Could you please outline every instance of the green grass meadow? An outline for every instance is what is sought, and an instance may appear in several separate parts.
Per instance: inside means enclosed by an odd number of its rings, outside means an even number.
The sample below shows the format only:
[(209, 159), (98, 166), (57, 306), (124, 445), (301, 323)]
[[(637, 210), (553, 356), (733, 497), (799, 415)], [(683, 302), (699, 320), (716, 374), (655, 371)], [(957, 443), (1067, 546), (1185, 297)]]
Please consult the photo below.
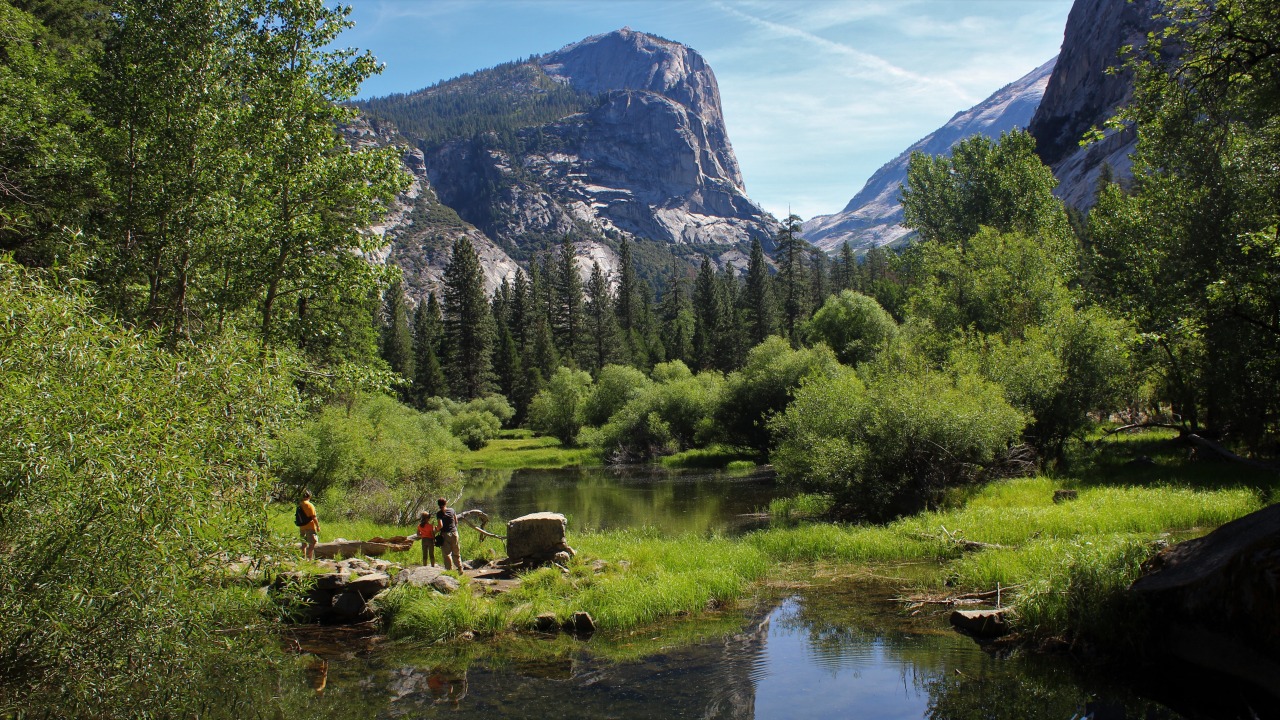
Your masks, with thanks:
[[(822, 496), (799, 496), (772, 503), (773, 527), (741, 536), (671, 535), (644, 528), (569, 535), (578, 553), (566, 572), (548, 567), (525, 574), (522, 586), (501, 596), (464, 592), (445, 596), (428, 589), (397, 588), (381, 603), (387, 630), (394, 637), (443, 640), (468, 632), (488, 636), (530, 630), (537, 615), (550, 612), (562, 621), (576, 611), (590, 612), (601, 631), (616, 638), (671, 618), (709, 618), (708, 609), (735, 607), (756, 600), (766, 576), (804, 578), (817, 563), (851, 573), (911, 562), (933, 570), (914, 574), (915, 591), (943, 595), (1008, 588), (1002, 599), (1013, 603), (1015, 627), (1029, 636), (1114, 636), (1131, 609), (1118, 599), (1158, 544), (1193, 537), (1263, 507), (1276, 493), (1276, 477), (1260, 474), (1241, 475), (1231, 466), (1190, 467), (1168, 448), (1168, 438), (1116, 438), (1111, 448), (1090, 450), (1095, 472), (1003, 480), (956, 493), (945, 507), (883, 524), (851, 524), (820, 520), (830, 503)], [(323, 522), (322, 540), (408, 534), (412, 529), (355, 521)], [(461, 553), (465, 559), (501, 557), (503, 545), (464, 528)], [(492, 452), (564, 454), (568, 452), (541, 438), (510, 437)], [(291, 507), (279, 506), (271, 519), (273, 531), (284, 539), (295, 537)], [(419, 545), (383, 558), (411, 565), (422, 561)], [(1125, 465), (1127, 455), (1164, 451), (1154, 464)], [(1054, 503), (1057, 489), (1076, 490), (1076, 499)], [(975, 551), (969, 542), (985, 544)]]
[(458, 464), (460, 469), (552, 469), (601, 465), (603, 461), (598, 450), (591, 448), (566, 448), (555, 437), (543, 436), (534, 437), (529, 430), (512, 430), (503, 432), (499, 437), (489, 441), (485, 447), (459, 456)]

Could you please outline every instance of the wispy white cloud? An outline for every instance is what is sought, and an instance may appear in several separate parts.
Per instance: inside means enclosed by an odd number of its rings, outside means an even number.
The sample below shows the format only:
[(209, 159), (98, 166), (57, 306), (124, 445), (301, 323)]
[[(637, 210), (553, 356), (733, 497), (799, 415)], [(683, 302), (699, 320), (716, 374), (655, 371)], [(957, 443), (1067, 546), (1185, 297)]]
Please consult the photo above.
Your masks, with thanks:
[(779, 36), (797, 39), (821, 50), (839, 55), (852, 60), (859, 65), (861, 70), (881, 75), (888, 81), (902, 82), (932, 91), (943, 91), (962, 101), (973, 101), (971, 95), (954, 82), (927, 76), (905, 69), (874, 54), (860, 50), (849, 45), (828, 39), (807, 30), (762, 18), (742, 11), (723, 2), (712, 3), (721, 11)]

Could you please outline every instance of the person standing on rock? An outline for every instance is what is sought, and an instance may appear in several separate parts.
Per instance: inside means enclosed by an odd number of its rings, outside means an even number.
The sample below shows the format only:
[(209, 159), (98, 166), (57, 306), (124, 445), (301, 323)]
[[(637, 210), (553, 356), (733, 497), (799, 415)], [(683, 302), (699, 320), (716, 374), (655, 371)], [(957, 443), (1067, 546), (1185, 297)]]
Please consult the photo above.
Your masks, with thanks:
[(456, 514), (453, 509), (447, 507), (447, 500), (442, 497), (437, 500), (439, 510), (436, 514), (436, 518), (440, 523), (439, 531), (442, 537), (442, 546), (443, 563), (446, 570), (455, 569), (461, 572), (463, 568), (460, 558), (459, 538)]
[(429, 511), (423, 510), (420, 515), (420, 518), (417, 530), (417, 538), (421, 541), (422, 547), (423, 565), (435, 566), (436, 564), (434, 557), (436, 531)]
[(304, 490), (302, 498), (299, 504), (298, 515), (307, 518), (307, 522), (299, 527), (300, 534), (303, 545), (304, 557), (308, 560), (315, 560), (315, 548), (318, 541), (319, 529), (318, 515), (315, 507), (311, 501), (312, 496), (309, 490)]

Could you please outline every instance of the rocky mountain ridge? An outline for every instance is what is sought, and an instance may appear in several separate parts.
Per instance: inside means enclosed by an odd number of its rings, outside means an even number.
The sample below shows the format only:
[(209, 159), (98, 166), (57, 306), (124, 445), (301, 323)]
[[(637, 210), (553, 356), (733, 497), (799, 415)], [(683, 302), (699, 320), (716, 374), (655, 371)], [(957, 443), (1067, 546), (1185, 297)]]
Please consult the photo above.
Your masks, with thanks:
[(1132, 75), (1127, 71), (1108, 73), (1108, 68), (1122, 66), (1121, 49), (1126, 46), (1139, 46), (1145, 42), (1148, 34), (1161, 29), (1161, 21), (1155, 17), (1161, 10), (1161, 0), (1076, 0), (1068, 17), (1059, 61), (1028, 130), (1036, 139), (1038, 153), (1060, 181), (1055, 193), (1070, 206), (1085, 209), (1092, 205), (1098, 180), (1106, 166), (1122, 182), (1131, 175), (1130, 155), (1136, 147), (1137, 138), (1133, 130), (1109, 131), (1103, 140), (1081, 147), (1080, 140), (1091, 128), (1100, 127), (1132, 96)]
[(952, 146), (965, 138), (978, 134), (993, 138), (1008, 130), (1027, 127), (1040, 103), (1059, 58), (1055, 57), (1001, 89), (970, 109), (957, 113), (944, 126), (924, 137), (874, 173), (840, 213), (815, 217), (804, 223), (804, 237), (824, 251), (835, 252), (847, 241), (854, 250), (895, 244), (903, 241), (912, 231), (902, 225), (903, 215), (899, 188), (907, 179), (907, 170), (911, 154), (917, 151), (932, 155), (949, 153)]
[(492, 253), (494, 267), (485, 271), (498, 279), (570, 235), (578, 242), (580, 267), (588, 268), (593, 259), (609, 272), (618, 261), (614, 247), (623, 238), (666, 246), (692, 246), (712, 253), (722, 263), (735, 261), (753, 237), (771, 245), (777, 221), (746, 196), (740, 170), (725, 129), (715, 76), (701, 55), (684, 45), (627, 29), (588, 38), (529, 61), (482, 71), (411, 94), (359, 102), (370, 128), (380, 128), (381, 141), (407, 145), (406, 164), (415, 174), (415, 196), (401, 198), (407, 209), (388, 219), (384, 232), (391, 241), (387, 258), (405, 269), (409, 287), (417, 294), (439, 282), (441, 237), (466, 233)]

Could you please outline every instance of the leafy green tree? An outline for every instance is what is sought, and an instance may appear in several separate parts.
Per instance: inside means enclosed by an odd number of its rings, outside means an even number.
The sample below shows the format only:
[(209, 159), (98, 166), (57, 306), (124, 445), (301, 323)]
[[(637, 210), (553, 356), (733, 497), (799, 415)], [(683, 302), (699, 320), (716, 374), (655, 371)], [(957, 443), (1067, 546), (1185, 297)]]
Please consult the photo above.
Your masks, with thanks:
[(123, 318), (165, 331), (171, 346), (210, 319), (211, 289), (229, 284), (213, 280), (225, 258), (242, 257), (243, 249), (233, 248), (242, 175), (241, 145), (251, 104), (243, 102), (246, 90), (236, 44), (244, 35), (231, 8), (210, 0), (184, 0), (170, 3), (157, 0), (123, 0), (112, 5), (112, 28), (88, 97), (101, 129), (91, 137), (105, 170), (101, 199), (96, 270), (106, 299)]
[(917, 231), (923, 241), (962, 245), (984, 225), (1005, 232), (1018, 232), (1038, 239), (1054, 254), (1070, 254), (1072, 235), (1063, 205), (1051, 192), (1058, 182), (1035, 154), (1034, 139), (1023, 130), (1003, 133), (997, 142), (978, 134), (954, 145), (949, 156), (930, 156), (917, 152), (912, 154), (908, 170), (908, 179), (902, 190), (904, 225)]
[(754, 450), (764, 456), (774, 441), (768, 424), (772, 416), (784, 410), (801, 384), (810, 378), (831, 376), (836, 373), (839, 366), (835, 356), (827, 346), (821, 345), (811, 348), (793, 349), (788, 342), (777, 336), (772, 336), (749, 351), (744, 367), (728, 376), (722, 400), (714, 412), (715, 426), (725, 442)]
[(255, 628), (260, 619), (253, 612), (241, 613), (213, 588), (228, 571), (225, 557), (278, 557), (262, 526), (271, 481), (265, 461), (274, 438), (300, 411), (291, 375), (296, 363), (286, 354), (262, 362), (254, 345), (232, 335), (163, 352), (155, 334), (126, 329), (101, 313), (85, 285), (30, 271), (0, 259), (0, 399), (7, 417), (0, 425), (0, 572), (5, 579), (0, 599), (0, 673), (6, 690), (0, 694), (0, 712), (7, 715), (128, 717), (209, 714), (211, 703), (232, 701), (237, 690), (220, 686), (207, 669), (257, 654), (259, 632), (216, 634), (217, 627)]
[(800, 386), (794, 401), (771, 424), (778, 437), (778, 449), (770, 456), (783, 479), (799, 487), (832, 495), (837, 512), (853, 517), (884, 521), (938, 503), (946, 488), (973, 480), (984, 465), (988, 465), (1021, 436), (1025, 418), (1004, 399), (1000, 387), (971, 373), (954, 374), (933, 369), (920, 358), (901, 353), (894, 357), (885, 356), (857, 372), (848, 369), (833, 377), (822, 377)]
[(1135, 98), (1119, 119), (1136, 126), (1139, 137), (1131, 195), (1115, 187), (1104, 188), (1090, 217), (1091, 281), (1106, 305), (1130, 318), (1150, 343), (1165, 381), (1164, 396), (1191, 428), (1208, 427), (1256, 449), (1275, 441), (1280, 410), (1280, 289), (1280, 233), (1280, 139), (1274, 127), (1280, 108), (1280, 62), (1274, 49), (1280, 41), (1276, 4), (1255, 0), (1176, 0), (1166, 4), (1168, 40), (1150, 43), (1130, 62), (1135, 74)]
[(822, 342), (834, 350), (839, 361), (850, 366), (872, 360), (891, 342), (897, 332), (897, 323), (873, 298), (845, 289), (838, 295), (832, 296), (804, 326), (803, 334), (811, 342)]
[(49, 8), (33, 8), (34, 16), (9, 3), (0, 4), (0, 58), (0, 97), (5, 97), (0, 112), (0, 206), (0, 250), (15, 251), (22, 262), (45, 264), (66, 259), (65, 227), (80, 227), (87, 199), (93, 196), (97, 163), (86, 142), (95, 124), (81, 95), (87, 75), (92, 71), (91, 49), (93, 34), (64, 27), (47, 27), (41, 19), (58, 25), (58, 13)]
[(455, 240), (449, 261), (444, 271), (443, 334), (444, 365), (451, 396), (464, 399), (476, 398), (488, 392), (491, 384), (494, 335), (493, 321), (485, 294), (478, 256), (469, 238), (464, 235)]
[(333, 47), (340, 33), (353, 24), (347, 19), (349, 8), (327, 6), (322, 0), (254, 0), (248, 4), (255, 16), (249, 26), (244, 71), (254, 79), (238, 100), (253, 110), (245, 121), (258, 151), (252, 154), (249, 168), (256, 191), (251, 197), (244, 227), (249, 277), (259, 309), (261, 337), (266, 344), (276, 341), (274, 322), (279, 299), (307, 292), (321, 282), (355, 286), (376, 284), (375, 270), (367, 263), (352, 263), (352, 251), (371, 252), (383, 241), (365, 229), (384, 214), (397, 193), (407, 188), (411, 179), (402, 168), (395, 148), (348, 149), (336, 129), (355, 115), (346, 104), (366, 78), (380, 70), (371, 54)]
[(683, 362), (673, 361), (655, 366), (652, 385), (644, 387), (620, 408), (601, 429), (598, 438), (607, 458), (616, 461), (637, 461), (686, 449), (709, 439), (713, 429), (713, 412), (720, 402), (724, 387), (724, 378), (719, 372), (710, 371), (694, 375)]
[(603, 367), (600, 371), (594, 385), (583, 406), (582, 419), (584, 424), (598, 427), (603, 425), (628, 402), (651, 385), (652, 381), (638, 369), (627, 366), (610, 364)]
[(592, 382), (589, 373), (563, 366), (556, 369), (547, 382), (545, 387), (534, 397), (529, 408), (529, 426), (538, 432), (556, 437), (566, 446), (573, 445), (582, 426), (582, 407), (591, 389)]
[(961, 245), (930, 243), (920, 250), (924, 270), (922, 282), (912, 289), (909, 302), (909, 315), (928, 319), (943, 335), (970, 329), (985, 333), (1003, 333), (1018, 337), (1029, 327), (1046, 324), (1062, 306), (1070, 307), (1076, 299), (1067, 282), (1075, 267), (1071, 259), (1049, 253), (1037, 238), (1019, 233), (1001, 233), (986, 227)]

